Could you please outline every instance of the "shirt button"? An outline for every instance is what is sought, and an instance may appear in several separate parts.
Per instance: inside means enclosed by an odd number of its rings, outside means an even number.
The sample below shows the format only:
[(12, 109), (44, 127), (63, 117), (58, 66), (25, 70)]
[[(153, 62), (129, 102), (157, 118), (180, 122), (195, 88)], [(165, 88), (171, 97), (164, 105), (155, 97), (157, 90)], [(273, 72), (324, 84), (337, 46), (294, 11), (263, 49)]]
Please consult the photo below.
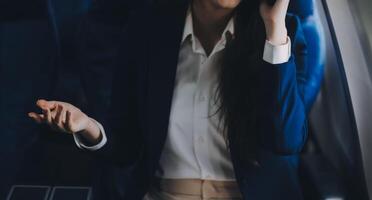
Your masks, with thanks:
[(205, 95), (204, 97), (203, 95), (199, 97), (199, 101), (205, 101)]

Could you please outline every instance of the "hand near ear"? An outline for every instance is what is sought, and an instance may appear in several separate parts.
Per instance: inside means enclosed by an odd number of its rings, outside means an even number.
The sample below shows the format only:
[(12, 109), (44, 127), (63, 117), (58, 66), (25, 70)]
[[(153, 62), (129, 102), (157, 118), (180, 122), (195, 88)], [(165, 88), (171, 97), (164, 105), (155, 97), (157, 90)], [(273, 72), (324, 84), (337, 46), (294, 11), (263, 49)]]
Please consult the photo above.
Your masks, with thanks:
[(285, 44), (287, 39), (287, 31), (285, 23), (285, 20), (290, 0), (276, 0), (274, 4), (275, 5), (271, 5), (266, 2), (261, 3), (260, 8), (260, 13), (263, 20), (265, 24), (267, 40), (268, 40), (275, 45)]
[(72, 134), (76, 133), (80, 133), (88, 140), (93, 143), (97, 143), (101, 137), (99, 129), (96, 123), (78, 108), (68, 103), (56, 101), (38, 100), (36, 104), (42, 111), (42, 114), (38, 114), (34, 112), (30, 112), (28, 115), (37, 123), (43, 123), (48, 125), (52, 128), (60, 131), (66, 133)]

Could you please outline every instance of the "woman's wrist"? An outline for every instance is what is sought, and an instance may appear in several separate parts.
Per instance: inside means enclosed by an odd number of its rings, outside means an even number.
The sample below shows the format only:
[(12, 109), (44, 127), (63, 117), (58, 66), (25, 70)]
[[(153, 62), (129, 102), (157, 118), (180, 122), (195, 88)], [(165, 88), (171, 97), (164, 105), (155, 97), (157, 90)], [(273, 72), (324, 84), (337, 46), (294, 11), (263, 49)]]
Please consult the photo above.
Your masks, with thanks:
[(102, 139), (102, 134), (99, 127), (96, 122), (89, 118), (87, 125), (87, 127), (83, 130), (78, 133), (80, 135), (85, 139), (91, 144), (94, 145), (99, 143)]
[(265, 22), (266, 34), (266, 39), (271, 43), (274, 45), (281, 45), (286, 43), (287, 41), (287, 30), (285, 24), (285, 22)]

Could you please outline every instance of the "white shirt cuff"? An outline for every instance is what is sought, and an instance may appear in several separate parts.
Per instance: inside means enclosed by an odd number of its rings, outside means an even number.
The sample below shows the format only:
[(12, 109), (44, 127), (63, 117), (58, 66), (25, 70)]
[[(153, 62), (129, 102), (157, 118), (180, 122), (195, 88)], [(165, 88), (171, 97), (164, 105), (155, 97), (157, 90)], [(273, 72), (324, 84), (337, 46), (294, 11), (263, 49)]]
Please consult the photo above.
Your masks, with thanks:
[(285, 44), (277, 45), (272, 44), (270, 41), (266, 40), (265, 46), (264, 49), (263, 60), (271, 64), (280, 64), (288, 62), (289, 59), (291, 55), (291, 41), (289, 37), (287, 37), (287, 41)]
[(97, 124), (99, 128), (102, 135), (102, 137), (101, 141), (97, 144), (93, 146), (88, 146), (83, 143), (80, 138), (77, 134), (73, 134), (73, 137), (76, 144), (80, 149), (86, 149), (84, 150), (94, 151), (98, 150), (104, 146), (107, 142), (107, 139), (104, 128), (103, 127), (100, 123), (93, 119), (90, 120), (92, 120)]

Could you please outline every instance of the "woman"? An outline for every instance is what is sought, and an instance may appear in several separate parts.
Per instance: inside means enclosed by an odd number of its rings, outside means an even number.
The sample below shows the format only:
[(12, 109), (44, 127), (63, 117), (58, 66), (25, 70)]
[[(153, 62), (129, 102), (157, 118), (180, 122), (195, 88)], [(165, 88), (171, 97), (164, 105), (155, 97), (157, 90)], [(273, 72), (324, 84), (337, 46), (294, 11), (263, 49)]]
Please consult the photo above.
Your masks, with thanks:
[(299, 154), (306, 138), (305, 111), (302, 98), (304, 79), (302, 71), (306, 54), (302, 31), (297, 18), (293, 16), (286, 16), (289, 0), (277, 0), (271, 3), (254, 0), (208, 0), (178, 1), (170, 0), (165, 2), (158, 2), (132, 17), (124, 36), (114, 84), (111, 111), (106, 122), (97, 122), (72, 105), (63, 102), (39, 100), (37, 104), (42, 110), (43, 114), (29, 113), (30, 117), (40, 123), (45, 123), (64, 132), (73, 134), (77, 145), (81, 148), (94, 151), (107, 157), (128, 171), (129, 176), (125, 178), (125, 193), (123, 199), (243, 199), (302, 199), (296, 177), (296, 171), (287, 156)]

